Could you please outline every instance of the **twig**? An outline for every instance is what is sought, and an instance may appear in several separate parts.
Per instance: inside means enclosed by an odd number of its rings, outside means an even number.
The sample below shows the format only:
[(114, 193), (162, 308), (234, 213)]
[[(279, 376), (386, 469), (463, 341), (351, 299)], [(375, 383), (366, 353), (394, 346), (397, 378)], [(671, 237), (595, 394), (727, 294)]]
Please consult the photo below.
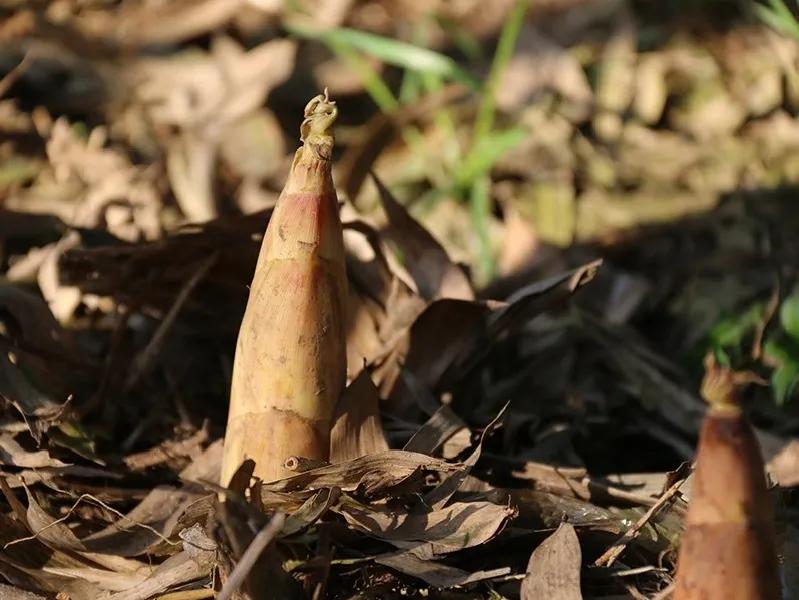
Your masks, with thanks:
[(272, 518), (268, 524), (258, 532), (246, 550), (218, 595), (216, 600), (229, 600), (233, 594), (242, 584), (264, 550), (282, 529), (286, 518), (286, 514), (278, 512)]
[(671, 485), (655, 504), (651, 506), (643, 516), (610, 547), (594, 562), (594, 566), (601, 567), (610, 567), (625, 549), (627, 545), (637, 537), (641, 530), (649, 521), (653, 517), (655, 513), (673, 498), (687, 478), (683, 478)]
[(38, 530), (30, 536), (25, 537), (12, 540), (3, 545), (4, 550), (13, 545), (23, 542), (37, 539), (42, 532), (50, 528), (67, 520), (82, 500), (90, 499), (105, 509), (136, 526), (149, 530), (161, 540), (169, 545), (175, 546), (180, 545), (180, 542), (171, 541), (165, 536), (150, 526), (133, 520), (122, 513), (114, 509), (91, 494), (81, 494), (64, 516), (55, 520)]
[(210, 588), (204, 588), (202, 589), (186, 590), (169, 593), (158, 596), (156, 600), (201, 600), (214, 597), (215, 591)]
[(631, 597), (635, 600), (648, 600), (647, 596), (643, 594), (633, 585), (629, 583), (625, 583), (624, 586), (627, 590)]
[(31, 64), (31, 59), (29, 51), (23, 57), (20, 62), (4, 75), (0, 80), (0, 98), (2, 98), (28, 69), (32, 63)]
[(778, 281), (774, 288), (766, 305), (763, 316), (757, 324), (750, 354), (752, 359), (756, 361), (762, 357), (764, 337), (768, 328), (779, 308), (781, 292), (780, 291), (780, 282)]
[(626, 577), (638, 575), (650, 572), (667, 572), (667, 569), (656, 567), (652, 565), (640, 567), (635, 568), (623, 569), (610, 573), (610, 576), (615, 577)]
[(139, 353), (131, 366), (130, 374), (125, 383), (125, 389), (131, 389), (149, 369), (159, 352), (168, 332), (171, 328), (181, 309), (188, 299), (191, 293), (217, 260), (218, 253), (214, 253), (204, 261), (200, 265), (183, 287), (167, 313), (157, 328), (153, 336), (145, 348)]
[(672, 583), (665, 588), (659, 592), (652, 596), (650, 600), (665, 600), (670, 597), (674, 590), (676, 584)]

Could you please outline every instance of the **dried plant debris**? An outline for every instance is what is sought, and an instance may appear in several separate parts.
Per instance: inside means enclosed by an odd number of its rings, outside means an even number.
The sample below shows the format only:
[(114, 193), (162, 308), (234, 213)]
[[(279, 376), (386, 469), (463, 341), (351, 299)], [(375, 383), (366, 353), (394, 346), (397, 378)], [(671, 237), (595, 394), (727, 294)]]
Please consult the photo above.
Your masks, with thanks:
[[(0, 598), (56, 600), (258, 598), (659, 598), (697, 586), (674, 583), (678, 571), (711, 582), (691, 558), (697, 537), (682, 526), (695, 523), (709, 474), (695, 450), (706, 410), (698, 394), (705, 355), (757, 382), (741, 394), (740, 408), (763, 455), (749, 475), (761, 479), (762, 529), (776, 532), (769, 573), (787, 598), (799, 595), (796, 487), (799, 483), (799, 289), (796, 188), (799, 177), (799, 45), (787, 13), (765, 18), (713, 2), (678, 3), (566, 0), (492, 2), (207, 0), (85, 2), (0, 2)], [(335, 149), (321, 148), (339, 196), (329, 203), (342, 225), (340, 345), (347, 347), (329, 391), (330, 441), (314, 453), (276, 450), (281, 479), (264, 482), (252, 459), (233, 466), (228, 488), (219, 485), (236, 345), (262, 243), (293, 162), (306, 101), (326, 89), (338, 108)], [(273, 432), (268, 424), (250, 434), (258, 444)]]
[(572, 525), (564, 523), (548, 538), (535, 549), (530, 558), (527, 568), (527, 572), (521, 586), (521, 599), (528, 600), (546, 597), (561, 600), (576, 600), (582, 598), (580, 587), (581, 550), (576, 532)]

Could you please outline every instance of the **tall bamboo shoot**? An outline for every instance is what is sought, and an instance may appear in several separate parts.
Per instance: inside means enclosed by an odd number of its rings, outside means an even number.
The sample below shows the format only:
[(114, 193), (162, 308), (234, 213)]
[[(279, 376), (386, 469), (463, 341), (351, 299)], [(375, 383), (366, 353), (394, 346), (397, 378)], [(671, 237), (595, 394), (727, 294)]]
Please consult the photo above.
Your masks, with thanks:
[(293, 455), (316, 459), (328, 459), (332, 415), (345, 382), (346, 360), (344, 324), (346, 293), (346, 275), (341, 223), (338, 214), (338, 202), (331, 175), (331, 159), (334, 140), (331, 127), (337, 116), (337, 107), (326, 95), (313, 98), (306, 107), (301, 130), (302, 145), (296, 152), (286, 184), (278, 200), (263, 240), (236, 348), (221, 480), (225, 485), (245, 458), (255, 461), (254, 475), (268, 482), (293, 474), (282, 467), (285, 460)]

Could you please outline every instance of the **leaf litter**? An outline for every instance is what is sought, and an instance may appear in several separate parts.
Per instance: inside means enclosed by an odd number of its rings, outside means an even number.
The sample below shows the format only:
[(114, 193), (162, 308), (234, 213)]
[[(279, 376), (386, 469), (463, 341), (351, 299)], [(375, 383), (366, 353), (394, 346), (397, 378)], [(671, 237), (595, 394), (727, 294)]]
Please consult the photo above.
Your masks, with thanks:
[[(654, 598), (670, 588), (691, 474), (671, 472), (691, 456), (703, 408), (696, 392), (695, 354), (712, 343), (731, 360), (752, 359), (765, 375), (792, 367), (790, 302), (758, 312), (758, 305), (795, 294), (795, 208), (775, 185), (794, 186), (798, 146), (795, 60), (799, 45), (759, 26), (674, 38), (660, 11), (601, 1), (592, 9), (556, 2), (532, 8), (496, 99), (501, 117), (524, 134), (490, 169), (492, 204), (488, 232), (502, 275), (484, 287), (475, 284), (471, 269), (479, 260), (467, 208), (448, 186), (446, 137), (461, 137), (477, 107), (464, 79), (436, 80), (448, 72), (404, 72), (422, 78), (406, 85), (428, 91), (392, 112), (370, 113), (360, 76), (339, 103), (362, 128), (341, 127), (340, 184), (349, 280), (348, 387), (338, 403), (328, 464), (286, 456), (295, 474), (276, 483), (253, 480), (245, 463), (229, 490), (217, 485), (235, 338), (266, 222), (290, 161), (298, 104), (314, 91), (315, 62), (351, 69), (345, 54), (277, 32), (299, 16), (277, 2), (163, 2), (146, 8), (127, 2), (1, 8), (12, 17), (0, 28), (0, 598)], [(752, 392), (752, 410), (784, 532), (785, 582), (791, 584), (799, 423), (794, 409), (773, 406), (768, 389)], [(357, 2), (319, 10), (318, 22), (349, 40), (346, 26), (386, 34), (408, 17), (391, 2), (371, 11)], [(470, 36), (496, 35), (509, 7), (441, 14)], [(639, 44), (648, 26), (662, 35), (650, 49)], [(446, 29), (431, 34), (431, 49), (445, 49)], [(397, 61), (386, 44), (368, 60)], [(754, 304), (755, 319), (734, 321)]]

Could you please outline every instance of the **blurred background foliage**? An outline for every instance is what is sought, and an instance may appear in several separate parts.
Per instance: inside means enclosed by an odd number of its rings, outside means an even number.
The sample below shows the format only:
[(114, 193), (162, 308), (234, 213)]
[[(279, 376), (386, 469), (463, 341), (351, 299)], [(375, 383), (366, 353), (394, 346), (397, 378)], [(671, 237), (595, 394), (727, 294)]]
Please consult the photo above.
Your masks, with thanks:
[[(799, 44), (793, 3), (690, 0), (655, 2), (626, 0), (372, 1), (231, 0), (165, 1), (60, 0), (49, 2), (2, 1), (0, 98), (0, 198), (7, 209), (54, 213), (72, 225), (105, 222), (114, 235), (129, 240), (154, 239), (184, 223), (258, 210), (274, 204), (295, 143), (296, 117), (303, 100), (326, 86), (342, 106), (336, 176), (342, 198), (379, 223), (384, 219), (368, 171), (377, 172), (406, 207), (470, 273), (485, 295), (502, 296), (509, 283), (569, 263), (580, 252), (612, 253), (627, 278), (612, 294), (627, 322), (696, 375), (699, 357), (710, 347), (723, 359), (771, 378), (774, 403), (784, 406), (795, 396), (799, 370), (797, 297), (793, 236), (797, 222), (793, 190), (799, 176)], [(93, 197), (92, 210), (76, 206), (76, 193)], [(11, 271), (11, 277), (24, 277), (24, 264)]]

